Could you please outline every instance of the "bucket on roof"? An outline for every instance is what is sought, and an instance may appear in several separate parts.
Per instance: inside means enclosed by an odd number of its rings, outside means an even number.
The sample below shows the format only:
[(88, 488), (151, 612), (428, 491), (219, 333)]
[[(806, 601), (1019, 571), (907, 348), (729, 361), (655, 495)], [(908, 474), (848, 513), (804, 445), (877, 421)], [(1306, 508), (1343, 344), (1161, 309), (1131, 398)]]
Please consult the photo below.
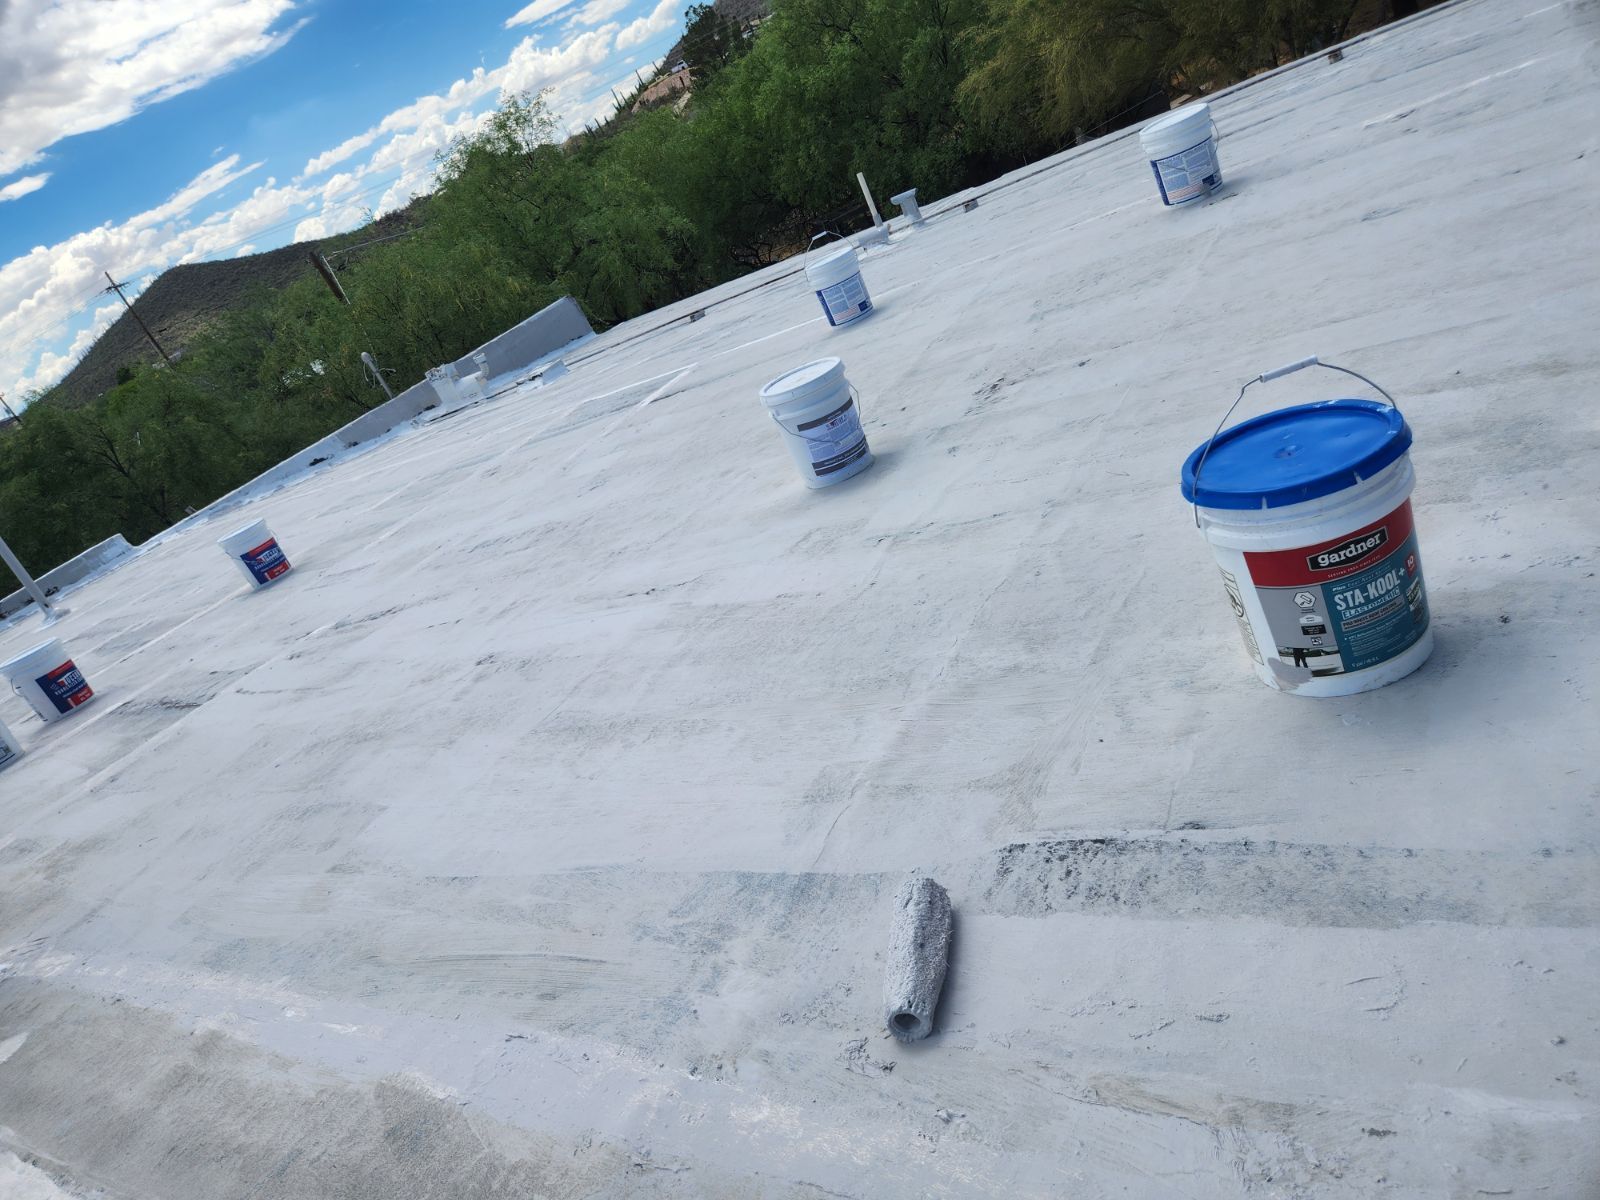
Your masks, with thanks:
[(867, 469), (874, 461), (862, 424), (857, 397), (846, 379), (842, 359), (831, 357), (806, 364), (775, 379), (761, 389), (760, 398), (784, 436), (784, 440), (808, 488), (819, 489), (841, 482)]
[(21, 744), (4, 723), (0, 721), (0, 770), (12, 764), (20, 758), (24, 752)]
[[(819, 257), (813, 258), (809, 249), (804, 262), (804, 269), (809, 285), (817, 296), (830, 326), (842, 326), (863, 317), (872, 310), (872, 302), (860, 270), (858, 255), (854, 247), (847, 242), (837, 247), (825, 247)], [(813, 247), (818, 239), (831, 235), (825, 231), (812, 239)]]
[(218, 540), (218, 545), (235, 563), (250, 582), (252, 589), (260, 589), (291, 571), (291, 565), (264, 520), (257, 520)]
[(13, 690), (47, 723), (60, 720), (91, 700), (95, 694), (81, 671), (68, 655), (59, 639), (51, 639), (1, 664), (0, 674), (4, 674)]
[(1217, 131), (1207, 103), (1199, 102), (1184, 106), (1148, 123), (1140, 129), (1140, 143), (1154, 173), (1163, 205), (1174, 206), (1203, 198), (1222, 183), (1222, 175), (1216, 147)]
[[(1219, 566), (1226, 595), (1259, 678), (1276, 689), (1314, 697), (1341, 696), (1384, 686), (1418, 669), (1431, 653), (1433, 637), (1411, 504), (1414, 476), (1409, 454), (1413, 433), (1386, 391), (1372, 383), (1390, 402), (1337, 398), (1273, 411), (1217, 432), (1193, 451), (1182, 468), (1181, 486)], [(1321, 366), (1364, 377), (1312, 357), (1254, 378), (1239, 391), (1309, 366)]]

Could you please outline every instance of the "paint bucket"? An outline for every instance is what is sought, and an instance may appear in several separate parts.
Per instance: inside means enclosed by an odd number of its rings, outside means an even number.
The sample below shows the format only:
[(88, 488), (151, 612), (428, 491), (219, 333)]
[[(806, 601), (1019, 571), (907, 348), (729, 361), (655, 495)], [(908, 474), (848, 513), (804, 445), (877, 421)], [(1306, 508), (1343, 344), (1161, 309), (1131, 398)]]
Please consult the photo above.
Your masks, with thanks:
[[(1182, 469), (1181, 486), (1219, 566), (1226, 594), (1258, 676), (1271, 687), (1309, 697), (1342, 696), (1387, 685), (1418, 669), (1431, 653), (1433, 636), (1410, 500), (1415, 478), (1409, 455), (1413, 433), (1395, 405), (1357, 399), (1337, 399), (1276, 410), (1217, 432), (1191, 454)], [(1261, 383), (1310, 364), (1346, 370), (1309, 359), (1249, 381)]]
[(1152, 121), (1141, 128), (1140, 143), (1154, 173), (1163, 204), (1173, 206), (1203, 198), (1222, 183), (1222, 176), (1216, 148), (1217, 132), (1207, 104), (1201, 102), (1184, 106)]
[(784, 439), (808, 489), (820, 489), (842, 481), (867, 469), (874, 461), (862, 425), (857, 397), (845, 377), (842, 360), (834, 356), (806, 364), (775, 379), (761, 389), (760, 398), (783, 433)]
[[(859, 261), (855, 248), (847, 243), (836, 248), (828, 247), (820, 258), (812, 259), (808, 250), (804, 269), (809, 285), (817, 296), (830, 326), (841, 326), (854, 321), (872, 311), (872, 303), (865, 283), (860, 272)], [(825, 233), (813, 238), (813, 243), (830, 234)]]
[(17, 761), (24, 752), (21, 744), (4, 723), (0, 721), (0, 770)]
[(291, 565), (264, 521), (257, 520), (218, 540), (218, 544), (250, 581), (252, 589), (262, 588), (290, 571)]
[(0, 664), (0, 674), (4, 674), (16, 694), (25, 700), (45, 723), (54, 722), (68, 715), (91, 700), (94, 694), (81, 671), (68, 656), (59, 639), (52, 639)]

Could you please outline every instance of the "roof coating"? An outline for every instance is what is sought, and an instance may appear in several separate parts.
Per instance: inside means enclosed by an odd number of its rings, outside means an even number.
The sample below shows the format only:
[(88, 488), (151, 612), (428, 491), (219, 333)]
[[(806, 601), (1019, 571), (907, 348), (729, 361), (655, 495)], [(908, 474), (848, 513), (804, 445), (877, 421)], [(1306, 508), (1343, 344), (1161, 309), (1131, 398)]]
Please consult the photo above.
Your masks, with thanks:
[[(930, 221), (861, 260), (877, 311), (832, 330), (793, 263), (605, 333), (556, 381), (439, 415), (223, 515), (189, 524), (69, 595), (59, 635), (97, 692), (88, 708), (46, 728), (8, 696), (0, 713), (29, 749), (0, 779), (0, 1146), (70, 1191), (192, 1200), (301, 1197), (1334, 1197), (1588, 1194), (1600, 1178), (1597, 847), (1596, 420), (1600, 367), (1593, 4), (1465, 0), (1212, 99), (1227, 186), (1207, 202), (1162, 209), (1133, 130), (926, 210)], [(1175, 475), (1247, 377), (1313, 352), (1364, 371), (1396, 394), (1410, 423), (1437, 649), (1421, 671), (1379, 692), (1312, 702), (1258, 684)], [(876, 465), (845, 485), (807, 492), (757, 394), (790, 368), (836, 353), (860, 393)], [(955, 941), (935, 1034), (902, 1046), (882, 1028), (881, 993), (893, 894), (909, 871), (936, 877), (955, 905)], [(295, 570), (252, 594), (214, 539), (251, 517), (266, 519)], [(1303, 371), (1254, 402), (1287, 405), (1349, 393)], [(0, 658), (41, 640), (31, 617), (0, 630)]]

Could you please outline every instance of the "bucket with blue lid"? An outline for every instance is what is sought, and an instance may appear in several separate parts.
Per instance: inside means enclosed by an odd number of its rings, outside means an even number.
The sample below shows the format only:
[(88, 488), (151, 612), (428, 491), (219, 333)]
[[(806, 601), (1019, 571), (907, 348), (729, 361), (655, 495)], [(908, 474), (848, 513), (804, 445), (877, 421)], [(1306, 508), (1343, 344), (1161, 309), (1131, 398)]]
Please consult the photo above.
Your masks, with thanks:
[[(1433, 636), (1411, 503), (1414, 475), (1410, 459), (1411, 429), (1391, 399), (1388, 404), (1362, 399), (1335, 399), (1277, 410), (1219, 430), (1192, 452), (1182, 468), (1181, 487), (1216, 558), (1227, 597), (1258, 677), (1275, 689), (1311, 697), (1343, 696), (1384, 686), (1417, 670), (1432, 652)], [(1312, 357), (1257, 377), (1240, 389), (1313, 365), (1357, 374)]]

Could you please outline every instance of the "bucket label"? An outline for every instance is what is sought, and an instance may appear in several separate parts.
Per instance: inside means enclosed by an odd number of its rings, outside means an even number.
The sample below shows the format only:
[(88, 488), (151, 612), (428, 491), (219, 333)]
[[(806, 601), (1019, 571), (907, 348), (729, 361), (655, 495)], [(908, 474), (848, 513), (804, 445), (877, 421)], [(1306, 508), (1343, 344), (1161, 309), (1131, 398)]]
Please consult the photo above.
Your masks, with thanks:
[(0, 767), (6, 766), (18, 757), (20, 752), (4, 737), (0, 737)]
[(835, 326), (845, 323), (870, 311), (872, 306), (862, 277), (859, 272), (840, 283), (815, 291), (830, 325)]
[(1235, 615), (1246, 649), (1253, 661), (1259, 664), (1264, 662), (1254, 633), (1251, 628), (1236, 576), (1225, 570), (1221, 572), (1231, 608)]
[(80, 671), (70, 659), (42, 676), (34, 680), (59, 713), (64, 714), (92, 699), (93, 692)]
[(1204, 141), (1188, 149), (1173, 155), (1150, 161), (1164, 203), (1170, 205), (1180, 204), (1206, 194), (1221, 184), (1221, 173), (1213, 138), (1208, 136)]
[(291, 565), (274, 539), (270, 538), (265, 542), (239, 556), (258, 583), (265, 584), (277, 578), (287, 572)]
[(1345, 537), (1317, 545), (1281, 551), (1244, 553), (1244, 558), (1278, 657), (1273, 666), (1286, 680), (1315, 678), (1368, 669), (1394, 658), (1415, 644), (1428, 628), (1429, 615), (1410, 500), (1383, 518)]
[(867, 454), (868, 445), (853, 398), (825, 416), (798, 425), (795, 432), (807, 442), (814, 475), (822, 477), (844, 469)]

